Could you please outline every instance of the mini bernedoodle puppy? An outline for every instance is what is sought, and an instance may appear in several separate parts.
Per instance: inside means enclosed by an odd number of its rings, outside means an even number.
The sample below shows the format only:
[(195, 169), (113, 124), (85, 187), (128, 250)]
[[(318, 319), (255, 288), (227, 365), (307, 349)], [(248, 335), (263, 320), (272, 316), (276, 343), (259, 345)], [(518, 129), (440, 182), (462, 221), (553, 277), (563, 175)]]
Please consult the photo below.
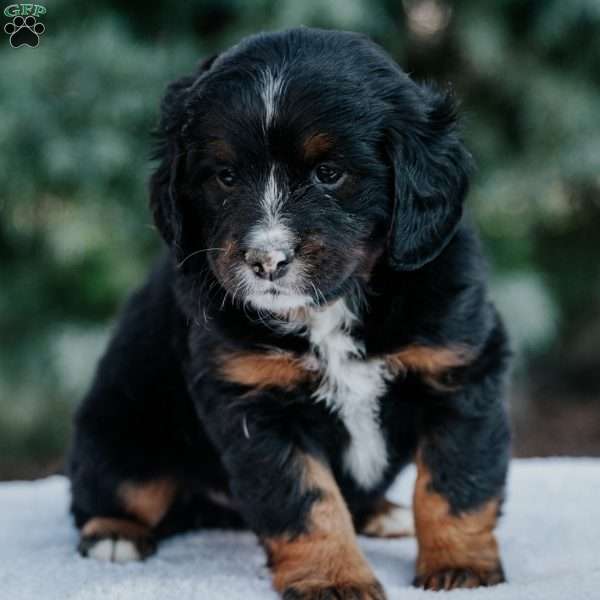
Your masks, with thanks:
[[(148, 557), (163, 536), (191, 528), (249, 526), (265, 548), (275, 587), (285, 599), (383, 599), (386, 595), (358, 546), (356, 533), (386, 537), (415, 534), (418, 541), (415, 585), (434, 590), (493, 585), (505, 579), (493, 530), (501, 507), (509, 457), (509, 436), (504, 391), (509, 354), (504, 328), (486, 293), (486, 268), (475, 231), (462, 212), (472, 161), (460, 138), (452, 95), (412, 81), (383, 50), (360, 34), (301, 28), (249, 37), (170, 86), (162, 105), (158, 166), (151, 180), (151, 210), (169, 250), (129, 302), (76, 420), (69, 470), (72, 486), (72, 512), (81, 531), (80, 552), (86, 556), (118, 562)], [(412, 511), (385, 501), (385, 493), (402, 468), (414, 460), (418, 470)]]

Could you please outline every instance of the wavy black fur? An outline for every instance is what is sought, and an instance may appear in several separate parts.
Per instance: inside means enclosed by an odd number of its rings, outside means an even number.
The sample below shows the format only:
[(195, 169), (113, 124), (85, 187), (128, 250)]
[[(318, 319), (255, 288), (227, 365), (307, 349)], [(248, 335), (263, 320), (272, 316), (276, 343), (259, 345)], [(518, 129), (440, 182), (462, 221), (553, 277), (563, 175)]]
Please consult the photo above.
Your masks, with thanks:
[[(460, 138), (453, 98), (447, 93), (413, 82), (384, 52), (363, 36), (347, 33), (300, 29), (251, 37), (170, 86), (162, 105), (157, 168), (151, 182), (151, 206), (157, 226), (169, 247), (142, 288), (130, 298), (89, 393), (77, 413), (70, 465), (74, 514), (79, 527), (93, 516), (126, 516), (115, 491), (122, 482), (171, 477), (180, 482), (182, 492), (159, 528), (159, 535), (195, 526), (248, 525), (262, 537), (306, 531), (306, 516), (320, 492), (304, 488), (296, 450), (312, 454), (330, 466), (357, 524), (421, 446), (434, 489), (446, 497), (455, 512), (467, 511), (502, 495), (508, 460), (509, 433), (503, 395), (508, 353), (504, 329), (486, 293), (486, 269), (474, 228), (461, 214), (472, 161)], [(311, 350), (302, 330), (290, 333), (279, 330), (267, 310), (253, 307), (226, 277), (244, 252), (244, 235), (260, 217), (259, 200), (273, 160), (281, 167), (288, 223), (299, 237), (318, 234), (325, 248), (311, 274), (313, 301), (325, 304), (343, 296), (359, 318), (351, 334), (364, 345), (366, 359), (391, 353), (412, 344), (470, 348), (472, 361), (451, 374), (455, 385), (442, 392), (414, 373), (397, 376), (380, 399), (380, 424), (387, 444), (388, 468), (369, 490), (357, 484), (341, 463), (349, 433), (335, 413), (311, 398), (314, 384), (302, 383), (293, 390), (250, 390), (218, 377), (219, 351), (276, 348), (301, 356)], [(310, 179), (313, 165), (303, 163), (301, 142), (313, 131), (326, 131), (336, 141), (327, 160), (337, 161), (350, 175), (350, 183), (338, 193), (321, 189)], [(223, 160), (206, 150), (222, 138), (234, 152), (240, 183), (233, 192), (224, 192), (214, 180)], [(264, 132), (263, 70), (285, 80), (271, 128)], [(207, 489), (231, 494), (235, 508), (224, 508), (211, 501)], [(232, 239), (238, 244), (230, 263), (221, 263), (223, 243)], [(351, 260), (356, 247), (370, 260), (368, 269)]]

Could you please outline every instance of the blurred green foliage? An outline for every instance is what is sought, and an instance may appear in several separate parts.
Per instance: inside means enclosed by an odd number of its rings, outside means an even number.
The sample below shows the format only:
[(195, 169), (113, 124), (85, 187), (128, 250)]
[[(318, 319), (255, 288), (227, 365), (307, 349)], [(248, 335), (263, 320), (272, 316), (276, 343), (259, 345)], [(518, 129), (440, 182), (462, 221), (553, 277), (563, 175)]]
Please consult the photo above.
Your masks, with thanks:
[[(463, 0), (451, 3), (440, 0), (203, 0), (185, 3), (106, 0), (83, 4), (58, 0), (46, 3), (46, 31), (38, 47), (13, 49), (3, 38), (0, 54), (0, 474), (8, 465), (60, 455), (67, 443), (70, 407), (85, 389), (116, 313), (126, 294), (140, 282), (159, 243), (145, 205), (152, 131), (162, 90), (170, 80), (191, 70), (197, 61), (253, 32), (301, 25), (341, 28), (366, 32), (387, 48), (413, 77), (453, 85), (463, 102), (466, 137), (479, 166), (470, 198), (494, 266), (494, 294), (505, 313), (524, 361), (562, 365), (561, 354), (600, 321), (600, 118), (600, 3), (596, 0)], [(597, 352), (577, 354), (597, 369)]]

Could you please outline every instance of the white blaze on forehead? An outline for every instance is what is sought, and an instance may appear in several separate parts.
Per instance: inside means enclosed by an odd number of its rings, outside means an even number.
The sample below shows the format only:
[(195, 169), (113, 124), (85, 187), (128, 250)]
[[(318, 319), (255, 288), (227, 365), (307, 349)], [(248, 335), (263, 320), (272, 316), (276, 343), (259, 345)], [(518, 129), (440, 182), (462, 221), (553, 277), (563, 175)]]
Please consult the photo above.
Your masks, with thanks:
[[(294, 232), (288, 227), (282, 215), (282, 209), (286, 188), (278, 178), (276, 166), (272, 165), (267, 176), (261, 198), (259, 199), (260, 215), (256, 224), (251, 227), (245, 239), (248, 248), (268, 253), (272, 261), (280, 262), (293, 255), (296, 239)], [(292, 310), (312, 303), (312, 298), (304, 292), (299, 284), (303, 276), (301, 263), (295, 260), (282, 278), (275, 282), (260, 279), (246, 266), (242, 268), (238, 275), (245, 288), (246, 300), (257, 308), (277, 313), (286, 313)]]
[(275, 166), (273, 165), (269, 172), (260, 202), (261, 211), (262, 215), (257, 225), (252, 228), (248, 236), (248, 243), (250, 247), (265, 250), (275, 250), (290, 249), (293, 245), (293, 233), (284, 223), (281, 215), (283, 200), (283, 194), (282, 187), (277, 179)]
[(279, 75), (274, 75), (270, 69), (266, 69), (261, 76), (261, 95), (265, 108), (265, 129), (271, 124), (276, 113), (277, 107), (277, 103), (283, 90), (284, 84), (283, 78)]
[(273, 226), (277, 225), (280, 219), (280, 215), (283, 199), (283, 194), (281, 188), (281, 186), (277, 180), (276, 174), (275, 165), (272, 165), (269, 174), (261, 200), (261, 204), (264, 214), (265, 222)]
[(292, 237), (291, 231), (284, 224), (278, 223), (271, 226), (267, 224), (260, 224), (252, 229), (248, 238), (249, 247), (264, 250), (277, 250), (289, 247)]

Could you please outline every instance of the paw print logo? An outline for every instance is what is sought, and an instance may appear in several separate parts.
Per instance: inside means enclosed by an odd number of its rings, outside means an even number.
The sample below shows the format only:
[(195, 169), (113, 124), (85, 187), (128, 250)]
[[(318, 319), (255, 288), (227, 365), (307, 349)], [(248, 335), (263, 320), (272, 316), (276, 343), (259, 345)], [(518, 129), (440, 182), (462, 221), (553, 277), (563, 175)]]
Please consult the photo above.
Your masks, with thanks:
[(45, 27), (42, 23), (37, 21), (36, 17), (30, 15), (25, 18), (21, 16), (16, 16), (8, 23), (4, 26), (4, 30), (10, 37), (10, 43), (13, 48), (17, 48), (25, 45), (33, 48), (38, 46), (39, 42), (39, 37), (45, 32)]

